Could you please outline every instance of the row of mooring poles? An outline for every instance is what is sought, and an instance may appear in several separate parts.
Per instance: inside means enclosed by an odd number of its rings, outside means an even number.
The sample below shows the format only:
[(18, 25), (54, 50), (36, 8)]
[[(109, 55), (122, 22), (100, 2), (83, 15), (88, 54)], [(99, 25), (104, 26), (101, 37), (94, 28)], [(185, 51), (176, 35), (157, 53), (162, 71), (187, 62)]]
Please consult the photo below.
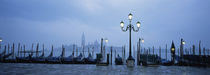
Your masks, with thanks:
[[(196, 52), (195, 52), (195, 45), (192, 45), (192, 47), (189, 48), (189, 49), (186, 49), (186, 48), (184, 49), (184, 44), (186, 43), (184, 41), (183, 39), (181, 39), (181, 45), (180, 45), (180, 48), (179, 47), (177, 51), (178, 51), (178, 56), (183, 57), (184, 54), (188, 54), (189, 55), (189, 54), (196, 55)], [(199, 47), (198, 50), (199, 52), (198, 53), (199, 56), (202, 56), (203, 55), (205, 56), (205, 55), (209, 55), (209, 53), (208, 53), (209, 52), (209, 49), (206, 49), (204, 46), (203, 48), (201, 47), (201, 41), (199, 41)], [(207, 51), (208, 51), (208, 52)], [(207, 54), (208, 53), (208, 54)]]
[[(141, 50), (140, 52), (139, 41), (137, 44), (138, 48), (137, 46), (138, 50), (137, 51), (137, 65), (139, 65), (139, 62), (138, 61), (141, 59), (139, 57), (141, 53), (140, 54)], [(145, 49), (145, 47), (143, 52), (145, 53), (143, 54), (149, 54), (150, 56), (151, 52), (151, 48), (149, 46), (148, 49)], [(161, 58), (162, 54), (162, 49), (160, 45), (158, 51), (160, 51), (156, 54)], [(165, 57), (166, 61), (168, 58), (167, 51), (168, 53), (167, 48), (167, 43), (165, 46)], [(152, 55), (155, 55), (154, 45), (152, 48)]]
[[(21, 57), (26, 57), (28, 52), (30, 56), (32, 56), (34, 52), (33, 51), (34, 50), (34, 44), (32, 43), (32, 45), (31, 45), (31, 50), (30, 50), (32, 52), (26, 51), (27, 49), (26, 49), (26, 45), (22, 45), (22, 47), (19, 42), (17, 47), (18, 47), (18, 54), (15, 55), (14, 49), (15, 49), (15, 44), (13, 43), (13, 45), (11, 47), (10, 44), (8, 44), (8, 47), (5, 46), (6, 48), (5, 48), (6, 50), (5, 51), (6, 53), (9, 53), (12, 54), (13, 59), (15, 56), (18, 56), (19, 57), (21, 56)], [(36, 47), (36, 51), (35, 52), (36, 52), (36, 57), (39, 57), (39, 43), (38, 42)], [(43, 56), (45, 53), (44, 53), (44, 44), (43, 44), (42, 55), (41, 56)], [(52, 47), (53, 47), (53, 46)], [(7, 48), (7, 49), (6, 48)], [(93, 52), (94, 52), (94, 51)]]
[[(23, 57), (26, 57), (26, 46), (24, 45), (22, 46), (20, 45), (20, 43), (18, 43), (18, 54), (17, 55), (18, 57), (22, 57), (22, 55), (23, 55)], [(39, 57), (39, 43), (38, 42), (36, 47), (36, 51), (35, 52), (36, 53), (36, 57)], [(34, 53), (33, 51), (33, 48), (34, 48), (34, 44), (32, 43), (32, 46), (31, 46), (31, 52), (29, 52), (29, 54), (30, 56), (33, 56), (33, 53)], [(43, 44), (43, 51), (42, 51), (42, 56), (44, 55), (44, 44)], [(22, 51), (23, 50), (23, 51)], [(23, 54), (22, 53), (23, 53)]]
[(15, 44), (13, 43), (11, 47), (8, 43), (8, 47), (7, 45), (5, 45), (4, 50), (2, 53), (2, 55), (6, 55), (7, 54), (12, 55), (9, 57), (14, 58), (15, 58), (15, 51), (14, 53), (15, 48)]
[[(209, 55), (209, 49), (206, 49), (204, 46), (203, 48), (203, 55), (206, 56), (204, 55)], [(199, 54), (197, 55), (202, 56), (202, 50), (201, 45), (201, 41), (199, 41)], [(192, 52), (190, 52), (191, 54), (196, 55), (195, 49), (195, 45), (192, 45)]]
[[(13, 45), (12, 45), (10, 50), (10, 45), (8, 43), (8, 47), (6, 47), (6, 44), (5, 47), (5, 51), (4, 49), (5, 53), (4, 51), (3, 54), (4, 56), (6, 54), (6, 48), (8, 48), (7, 50), (8, 50), (7, 54), (11, 54), (12, 54), (12, 58), (14, 58), (14, 42)], [(11, 49), (11, 53), (10, 51)]]

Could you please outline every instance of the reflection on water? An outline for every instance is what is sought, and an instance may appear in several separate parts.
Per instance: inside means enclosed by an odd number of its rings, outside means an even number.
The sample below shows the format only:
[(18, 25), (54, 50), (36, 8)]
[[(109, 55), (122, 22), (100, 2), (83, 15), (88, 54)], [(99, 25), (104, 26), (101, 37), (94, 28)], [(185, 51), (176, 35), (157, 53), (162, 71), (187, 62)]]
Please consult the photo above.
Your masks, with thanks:
[(209, 75), (210, 73), (210, 68), (188, 67), (170, 66), (151, 66), (147, 67), (141, 66), (136, 66), (133, 68), (128, 68), (127, 66), (123, 65), (118, 66), (114, 65), (110, 66), (104, 66), (86, 65), (67, 64), (32, 64), (14, 63), (0, 63), (0, 75), (40, 75), (48, 74), (49, 75), (152, 75), (169, 75)]

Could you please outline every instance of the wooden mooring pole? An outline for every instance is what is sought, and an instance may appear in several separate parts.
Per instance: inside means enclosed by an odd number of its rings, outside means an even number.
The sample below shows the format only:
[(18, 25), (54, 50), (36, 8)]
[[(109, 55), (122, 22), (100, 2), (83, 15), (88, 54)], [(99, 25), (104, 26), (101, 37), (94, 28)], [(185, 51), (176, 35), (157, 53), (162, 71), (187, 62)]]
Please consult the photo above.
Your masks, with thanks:
[(20, 43), (18, 43), (18, 55), (16, 56), (20, 57), (20, 54), (19, 56), (20, 52)]
[(40, 56), (39, 55), (39, 51), (38, 53), (39, 49), (39, 44), (38, 42), (36, 49), (36, 57)]
[(24, 58), (25, 56), (25, 44), (24, 46)]
[(199, 41), (199, 56), (201, 56), (201, 41)]
[(195, 55), (195, 45), (192, 46), (193, 50), (193, 55)]
[(21, 52), (20, 55), (22, 58), (22, 45), (20, 51)]
[(154, 54), (154, 45), (153, 47), (153, 56)]
[(140, 53), (139, 55), (140, 52), (139, 47), (139, 43), (137, 41), (137, 65), (141, 65), (139, 63)]
[(8, 43), (8, 53), (9, 55), (10, 46)]
[(111, 47), (111, 66), (112, 64), (112, 45)]
[(166, 54), (165, 52), (166, 56), (166, 61), (167, 59), (167, 43), (166, 46)]
[(161, 47), (159, 45), (159, 56), (161, 59)]

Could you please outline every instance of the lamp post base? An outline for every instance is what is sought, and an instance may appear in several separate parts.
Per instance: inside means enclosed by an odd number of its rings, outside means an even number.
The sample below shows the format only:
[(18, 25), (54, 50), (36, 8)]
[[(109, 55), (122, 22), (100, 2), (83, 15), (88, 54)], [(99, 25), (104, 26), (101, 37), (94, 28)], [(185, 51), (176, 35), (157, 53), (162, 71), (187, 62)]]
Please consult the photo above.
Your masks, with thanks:
[(126, 59), (127, 67), (134, 67), (135, 63), (134, 65), (135, 62), (135, 59), (133, 58), (131, 57), (133, 56), (129, 56), (127, 60)]

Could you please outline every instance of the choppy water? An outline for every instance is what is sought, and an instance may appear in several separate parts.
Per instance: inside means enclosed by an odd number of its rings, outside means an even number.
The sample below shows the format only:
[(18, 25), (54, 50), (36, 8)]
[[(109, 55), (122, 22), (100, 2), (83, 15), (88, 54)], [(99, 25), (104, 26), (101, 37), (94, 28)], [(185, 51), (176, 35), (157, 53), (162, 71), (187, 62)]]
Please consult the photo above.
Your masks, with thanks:
[(150, 66), (146, 67), (142, 66), (136, 66), (133, 68), (128, 68), (127, 66), (123, 65), (116, 66), (116, 65), (109, 66), (105, 66), (87, 65), (61, 64), (33, 64), (15, 63), (0, 63), (0, 75), (209, 75), (210, 73), (210, 68), (189, 67), (171, 66)]

